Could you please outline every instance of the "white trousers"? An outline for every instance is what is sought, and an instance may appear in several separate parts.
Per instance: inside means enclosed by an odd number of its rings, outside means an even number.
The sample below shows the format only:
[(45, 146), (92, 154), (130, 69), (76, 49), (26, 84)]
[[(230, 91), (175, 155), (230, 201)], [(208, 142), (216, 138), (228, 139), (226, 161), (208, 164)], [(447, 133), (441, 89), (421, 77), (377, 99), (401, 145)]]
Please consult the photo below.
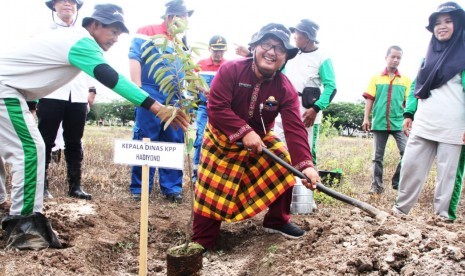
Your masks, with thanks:
[[(311, 150), (311, 154), (313, 158), (313, 163), (316, 164), (317, 157), (317, 144), (319, 136), (319, 126), (321, 123), (322, 118), (318, 118), (320, 117), (322, 112), (319, 112), (315, 121), (315, 122), (319, 121), (312, 126), (306, 128), (307, 132), (307, 140)], [(287, 145), (286, 141), (283, 126), (282, 119), (280, 114), (279, 113), (275, 120), (275, 124), (273, 130), (273, 131), (277, 136), (277, 137)]]
[[(308, 136), (307, 135), (307, 140), (309, 144), (311, 151), (312, 156), (316, 156), (316, 149), (317, 137), (319, 136), (314, 136), (314, 129), (315, 125), (310, 127), (306, 128)], [(286, 141), (283, 126), (281, 115), (278, 115), (275, 120), (275, 124), (273, 130), (277, 137), (286, 144)], [(316, 203), (315, 202), (313, 198), (313, 193), (310, 193), (312, 194), (308, 196), (311, 201), (313, 206), (312, 207), (313, 209), (317, 209)], [(299, 186), (302, 185), (302, 181), (299, 177), (295, 177), (296, 183), (295, 185)], [(318, 131), (320, 127), (316, 127), (316, 131)], [(292, 213), (292, 209), (291, 207), (291, 211)]]
[(464, 152), (464, 146), (437, 142), (413, 135), (409, 136), (402, 160), (402, 166), (400, 174), (400, 181), (398, 189), (398, 195), (393, 210), (401, 213), (408, 214), (412, 208), (417, 202), (435, 158), (437, 159), (437, 170), (436, 185), (434, 195), (434, 206), (435, 214), (452, 220), (456, 219), (456, 211), (461, 192), (465, 160)]
[(1, 128), (0, 135), (0, 155), (6, 162), (11, 164), (12, 183), (11, 192), (11, 202), (10, 215), (27, 215), (33, 212), (42, 212), (43, 204), (43, 193), (45, 162), (45, 145), (31, 113), (23, 96), (17, 90), (0, 85), (0, 95), (4, 96), (0, 100), (0, 124)]

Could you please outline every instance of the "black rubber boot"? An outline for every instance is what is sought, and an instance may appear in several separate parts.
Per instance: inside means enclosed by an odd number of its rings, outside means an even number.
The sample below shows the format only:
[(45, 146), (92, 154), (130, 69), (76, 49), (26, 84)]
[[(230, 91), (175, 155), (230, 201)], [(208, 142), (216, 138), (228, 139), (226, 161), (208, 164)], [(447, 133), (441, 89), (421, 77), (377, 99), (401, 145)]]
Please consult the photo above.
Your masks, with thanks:
[(48, 172), (48, 165), (47, 163), (45, 170), (44, 185), (44, 189), (43, 196), (44, 200), (51, 199), (53, 199), (53, 197), (49, 190)]
[(92, 196), (92, 195), (82, 191), (81, 186), (81, 163), (70, 163), (72, 164), (67, 164), (67, 171), (69, 188), (68, 195), (71, 197), (82, 199), (91, 200)]

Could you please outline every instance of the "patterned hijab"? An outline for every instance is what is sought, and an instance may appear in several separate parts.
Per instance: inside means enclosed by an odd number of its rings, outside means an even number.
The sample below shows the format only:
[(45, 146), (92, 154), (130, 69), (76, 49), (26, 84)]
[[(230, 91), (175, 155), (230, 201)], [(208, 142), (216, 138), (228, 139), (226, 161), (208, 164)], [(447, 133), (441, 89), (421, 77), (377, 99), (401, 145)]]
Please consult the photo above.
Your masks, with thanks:
[[(447, 41), (439, 41), (433, 34), (428, 47), (426, 57), (419, 70), (416, 81), (415, 91), (414, 91), (416, 98), (425, 99), (431, 95), (430, 91), (439, 87), (446, 83), (456, 75), (465, 69), (465, 35), (463, 15), (463, 10), (457, 10), (457, 12), (450, 12), (454, 26), (454, 31), (452, 37)], [(437, 15), (433, 18), (435, 22)], [(429, 30), (433, 32), (430, 28)]]

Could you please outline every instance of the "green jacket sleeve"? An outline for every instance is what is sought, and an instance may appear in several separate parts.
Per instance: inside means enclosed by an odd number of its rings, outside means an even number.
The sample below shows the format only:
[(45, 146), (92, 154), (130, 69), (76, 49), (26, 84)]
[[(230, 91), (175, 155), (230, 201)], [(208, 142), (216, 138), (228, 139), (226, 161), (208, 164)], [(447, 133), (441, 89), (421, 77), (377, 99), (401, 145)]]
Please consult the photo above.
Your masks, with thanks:
[(76, 42), (71, 48), (68, 55), (68, 59), (70, 63), (83, 71), (104, 85), (136, 105), (141, 106), (148, 109), (155, 101), (148, 94), (115, 70), (107, 63), (103, 57), (103, 51), (95, 41), (91, 37), (86, 37)]
[(321, 65), (319, 69), (320, 80), (321, 80), (323, 87), (323, 91), (320, 97), (316, 102), (314, 107), (315, 111), (324, 110), (327, 108), (337, 92), (336, 88), (335, 75), (331, 60), (327, 58)]
[(405, 110), (404, 108), (404, 115), (403, 113), (404, 118), (409, 118), (413, 119), (414, 117), (414, 115), (417, 109), (418, 100), (414, 95), (416, 80), (416, 78), (412, 83), (410, 89), (410, 91), (407, 98)]

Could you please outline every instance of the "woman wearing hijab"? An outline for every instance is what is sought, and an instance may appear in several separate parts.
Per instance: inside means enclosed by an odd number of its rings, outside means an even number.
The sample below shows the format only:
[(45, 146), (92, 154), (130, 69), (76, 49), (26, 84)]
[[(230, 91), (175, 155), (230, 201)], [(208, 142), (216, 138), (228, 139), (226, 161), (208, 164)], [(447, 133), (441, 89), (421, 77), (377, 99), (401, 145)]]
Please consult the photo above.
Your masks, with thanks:
[(464, 32), (465, 18), (465, 12), (459, 5), (453, 2), (447, 2), (439, 5), (438, 10), (430, 15), (427, 30), (433, 33), (425, 58), (415, 81), (412, 85), (414, 93), (409, 95), (404, 115), (403, 131), (409, 137), (402, 161), (402, 166), (397, 200), (393, 208), (393, 213), (408, 214), (417, 201), (433, 162), (437, 157), (437, 176), (434, 197), (434, 206), (435, 214), (445, 221), (453, 222), (456, 218), (456, 211), (461, 192), (465, 160), (464, 149), (465, 117), (465, 36)]

